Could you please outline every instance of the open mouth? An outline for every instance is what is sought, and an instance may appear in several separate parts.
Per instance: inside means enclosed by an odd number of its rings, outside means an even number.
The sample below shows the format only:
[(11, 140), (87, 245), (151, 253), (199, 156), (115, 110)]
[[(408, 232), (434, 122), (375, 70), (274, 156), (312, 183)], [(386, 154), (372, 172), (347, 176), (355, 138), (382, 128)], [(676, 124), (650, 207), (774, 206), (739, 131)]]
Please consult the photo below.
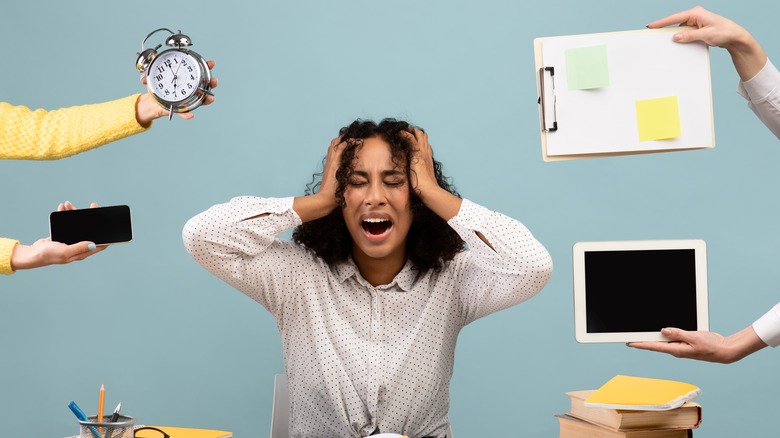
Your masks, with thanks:
[(361, 224), (363, 229), (368, 233), (372, 235), (380, 235), (385, 233), (392, 227), (392, 223), (389, 219), (377, 218), (368, 218), (363, 220)]

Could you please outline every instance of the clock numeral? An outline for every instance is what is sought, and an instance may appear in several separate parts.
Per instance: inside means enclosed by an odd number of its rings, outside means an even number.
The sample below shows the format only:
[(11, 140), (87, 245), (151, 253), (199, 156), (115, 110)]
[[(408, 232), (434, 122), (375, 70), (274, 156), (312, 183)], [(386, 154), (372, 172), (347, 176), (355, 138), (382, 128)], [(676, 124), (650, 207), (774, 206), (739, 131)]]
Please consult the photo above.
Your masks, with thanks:
[(162, 81), (163, 77), (162, 73), (155, 76), (155, 77), (158, 81)]
[(170, 93), (168, 89), (165, 89), (164, 92), (166, 96), (170, 95)]
[(193, 70), (192, 66), (188, 66), (188, 71), (190, 72), (194, 71)]
[(195, 80), (195, 79), (194, 75), (190, 75), (191, 80)]
[(186, 90), (182, 90), (184, 89), (180, 90), (182, 95), (182, 96), (186, 96), (187, 93)]
[(162, 83), (159, 83), (158, 86), (159, 89), (163, 89), (163, 87), (164, 87)]
[(165, 59), (164, 64), (170, 68), (172, 67), (172, 64), (170, 60), (166, 60)]
[(189, 84), (188, 82), (187, 86), (190, 90), (191, 89), (193, 88), (192, 84)]
[(163, 73), (165, 70), (163, 66), (158, 66), (157, 69), (159, 73)]

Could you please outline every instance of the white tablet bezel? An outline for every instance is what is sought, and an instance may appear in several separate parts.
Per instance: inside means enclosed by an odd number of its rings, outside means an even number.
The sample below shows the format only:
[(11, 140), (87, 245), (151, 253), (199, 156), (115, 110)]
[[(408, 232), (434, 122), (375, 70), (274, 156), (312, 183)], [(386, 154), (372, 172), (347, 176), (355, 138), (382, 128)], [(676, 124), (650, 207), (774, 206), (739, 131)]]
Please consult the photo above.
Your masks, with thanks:
[(651, 240), (578, 242), (574, 244), (573, 249), (574, 311), (575, 315), (575, 337), (577, 342), (584, 343), (616, 342), (665, 341), (670, 340), (657, 332), (587, 333), (585, 287), (585, 253), (591, 251), (659, 250), (672, 249), (693, 249), (695, 256), (697, 330), (709, 330), (708, 304), (706, 243), (699, 239), (685, 239), (683, 240)]

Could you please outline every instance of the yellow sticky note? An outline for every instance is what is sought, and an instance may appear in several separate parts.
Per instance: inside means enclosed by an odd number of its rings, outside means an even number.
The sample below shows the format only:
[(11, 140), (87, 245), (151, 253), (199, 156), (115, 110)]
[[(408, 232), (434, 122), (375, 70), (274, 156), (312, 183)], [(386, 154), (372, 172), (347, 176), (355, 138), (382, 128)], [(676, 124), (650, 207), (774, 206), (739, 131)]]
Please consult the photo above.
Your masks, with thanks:
[(681, 133), (677, 95), (667, 97), (643, 100), (639, 100), (635, 102), (638, 127), (640, 141), (659, 140), (665, 140), (679, 137)]

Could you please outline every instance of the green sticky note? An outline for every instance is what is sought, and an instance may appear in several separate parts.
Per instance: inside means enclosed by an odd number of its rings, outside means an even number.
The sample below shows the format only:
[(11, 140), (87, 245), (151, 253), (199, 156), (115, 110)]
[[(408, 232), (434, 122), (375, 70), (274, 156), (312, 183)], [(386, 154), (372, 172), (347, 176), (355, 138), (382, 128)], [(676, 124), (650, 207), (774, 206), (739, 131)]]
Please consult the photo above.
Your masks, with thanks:
[(607, 51), (605, 45), (599, 45), (565, 50), (566, 67), (568, 86), (569, 90), (578, 90), (602, 88), (609, 85), (609, 80), (607, 58)]
[(640, 141), (659, 140), (665, 140), (679, 137), (681, 133), (677, 95), (667, 97), (643, 100), (636, 101), (636, 111)]

